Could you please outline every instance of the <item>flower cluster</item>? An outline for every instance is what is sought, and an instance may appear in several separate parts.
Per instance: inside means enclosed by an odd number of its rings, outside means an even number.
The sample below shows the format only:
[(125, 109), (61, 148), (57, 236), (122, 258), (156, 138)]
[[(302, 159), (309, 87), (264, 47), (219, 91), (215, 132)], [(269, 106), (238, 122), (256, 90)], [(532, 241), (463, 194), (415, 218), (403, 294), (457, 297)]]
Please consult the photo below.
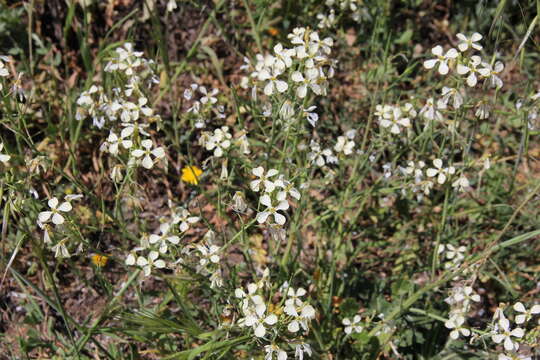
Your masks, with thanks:
[(411, 128), (411, 120), (416, 117), (417, 113), (412, 104), (407, 103), (401, 106), (399, 105), (377, 105), (376, 108), (375, 115), (381, 127), (389, 130), (394, 135), (400, 134), (403, 128)]
[(257, 178), (251, 181), (250, 186), (253, 191), (263, 193), (259, 201), (266, 208), (258, 213), (256, 218), (259, 224), (263, 224), (272, 216), (276, 224), (280, 225), (284, 225), (286, 221), (285, 216), (278, 211), (286, 211), (289, 207), (288, 198), (300, 199), (301, 195), (291, 182), (285, 179), (283, 175), (279, 175), (278, 171), (274, 169), (270, 169), (266, 172), (263, 167), (257, 167), (252, 170), (252, 174)]
[(219, 119), (223, 119), (226, 117), (225, 112), (225, 106), (218, 104), (218, 98), (219, 90), (215, 88), (209, 91), (204, 87), (194, 83), (183, 92), (184, 99), (190, 101), (199, 93), (200, 97), (194, 101), (192, 105), (187, 112), (192, 117), (194, 122), (193, 125), (196, 128), (202, 128), (214, 118)]
[[(115, 50), (105, 67), (105, 71), (112, 74), (117, 85), (108, 93), (102, 86), (93, 85), (87, 90), (82, 92), (77, 101), (76, 119), (81, 120), (88, 117), (92, 118), (94, 126), (102, 128), (109, 123), (110, 132), (106, 140), (100, 147), (101, 151), (106, 152), (119, 159), (127, 160), (124, 166), (130, 167), (141, 166), (147, 169), (151, 169), (157, 161), (165, 158), (165, 150), (154, 143), (148, 131), (149, 124), (160, 120), (159, 116), (154, 113), (145, 94), (146, 89), (159, 82), (152, 69), (153, 62), (144, 58), (142, 52), (134, 51), (132, 43), (127, 43)], [(119, 166), (115, 166), (111, 174), (111, 178), (116, 181), (120, 181), (122, 177)]]
[[(265, 359), (272, 359), (274, 354), (280, 359), (287, 359), (286, 345), (294, 347), (296, 358), (303, 358), (304, 353), (311, 355), (311, 347), (303, 341), (303, 336), (307, 335), (310, 329), (310, 324), (316, 314), (315, 308), (304, 299), (308, 292), (302, 288), (294, 289), (286, 283), (282, 286), (280, 291), (268, 297), (266, 290), (270, 288), (269, 273), (267, 268), (258, 282), (248, 284), (245, 290), (241, 288), (235, 289), (235, 296), (239, 302), (238, 306), (240, 310), (241, 316), (237, 323), (238, 327), (251, 329), (256, 337), (270, 343), (263, 348), (266, 354)], [(279, 298), (283, 300), (271, 303)], [(284, 307), (278, 305), (284, 301)]]
[(474, 302), (480, 302), (481, 299), (479, 295), (475, 293), (471, 286), (466, 286), (458, 285), (451, 289), (451, 295), (445, 300), (451, 307), (449, 315), (449, 319), (445, 322), (445, 326), (449, 329), (451, 329), (450, 336), (454, 340), (458, 339), (460, 335), (466, 337), (470, 336), (471, 332), (470, 329), (465, 326), (465, 320), (471, 308), (471, 304)]
[[(441, 98), (437, 101), (431, 100), (426, 105), (421, 113), (426, 119), (435, 120), (441, 120), (442, 116), (439, 110), (447, 109), (447, 104), (451, 100), (452, 107), (456, 109), (460, 108), (463, 104), (465, 89), (461, 86), (464, 81), (469, 88), (474, 88), (482, 79), (487, 87), (500, 89), (503, 85), (500, 75), (504, 69), (504, 64), (500, 61), (493, 62), (494, 64), (484, 61), (481, 56), (472, 53), (483, 49), (479, 42), (483, 38), (481, 34), (475, 32), (469, 37), (458, 32), (457, 37), (459, 41), (458, 45), (458, 49), (451, 48), (445, 52), (441, 45), (434, 46), (431, 51), (434, 56), (432, 59), (425, 60), (423, 64), (426, 69), (437, 69), (438, 73), (442, 75), (448, 75), (451, 69), (457, 76), (455, 79), (456, 86), (452, 87), (443, 86)], [(487, 119), (490, 114), (490, 107), (485, 100), (480, 100), (476, 105), (475, 116), (481, 119)]]
[(325, 4), (327, 8), (325, 13), (317, 13), (317, 19), (319, 20), (318, 27), (321, 29), (330, 29), (335, 27), (339, 17), (344, 17), (353, 21), (359, 23), (363, 20), (370, 20), (371, 18), (367, 9), (361, 0), (326, 0)]
[[(73, 195), (66, 195), (62, 203), (57, 197), (53, 197), (48, 200), (47, 205), (49, 209), (43, 211), (38, 214), (37, 224), (44, 232), (44, 242), (55, 254), (55, 258), (67, 258), (71, 256), (68, 249), (68, 246), (78, 243), (74, 240), (70, 241), (72, 237), (71, 227), (75, 225), (70, 223), (66, 225), (66, 216), (73, 210), (72, 201), (80, 199), (84, 196), (83, 195), (77, 194)], [(56, 241), (60, 237), (64, 237), (63, 239)]]

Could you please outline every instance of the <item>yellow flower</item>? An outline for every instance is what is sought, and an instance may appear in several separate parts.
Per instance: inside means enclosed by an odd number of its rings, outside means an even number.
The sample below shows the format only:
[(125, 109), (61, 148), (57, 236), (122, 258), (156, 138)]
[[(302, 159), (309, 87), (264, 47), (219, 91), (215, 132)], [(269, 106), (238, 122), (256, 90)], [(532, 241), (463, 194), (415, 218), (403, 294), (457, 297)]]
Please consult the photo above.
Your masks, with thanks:
[(185, 182), (189, 183), (193, 185), (197, 185), (199, 176), (204, 172), (201, 169), (196, 166), (187, 166), (182, 169), (182, 173), (181, 180)]
[(98, 254), (94, 254), (91, 256), (91, 260), (94, 265), (98, 267), (103, 267), (107, 264), (108, 258), (107, 256)]

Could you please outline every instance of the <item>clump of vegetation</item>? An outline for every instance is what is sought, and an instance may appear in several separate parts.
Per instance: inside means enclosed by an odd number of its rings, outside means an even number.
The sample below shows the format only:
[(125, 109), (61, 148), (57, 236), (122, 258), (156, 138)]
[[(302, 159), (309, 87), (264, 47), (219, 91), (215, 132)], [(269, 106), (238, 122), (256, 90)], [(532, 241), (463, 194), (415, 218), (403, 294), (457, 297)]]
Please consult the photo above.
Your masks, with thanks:
[(2, 346), (8, 358), (95, 359), (406, 359), (429, 358), (533, 359), (539, 354), (540, 306), (538, 299), (540, 149), (535, 141), (540, 133), (536, 33), (538, 2), (531, 2), (523, 12), (514, 4), (503, 1), (495, 7), (466, 2), (452, 6), (430, 1), (186, 1), (128, 0), (104, 2), (83, 0), (75, 2), (26, 2), (0, 6), (0, 41), (5, 55), (0, 56), (0, 189), (2, 208)]

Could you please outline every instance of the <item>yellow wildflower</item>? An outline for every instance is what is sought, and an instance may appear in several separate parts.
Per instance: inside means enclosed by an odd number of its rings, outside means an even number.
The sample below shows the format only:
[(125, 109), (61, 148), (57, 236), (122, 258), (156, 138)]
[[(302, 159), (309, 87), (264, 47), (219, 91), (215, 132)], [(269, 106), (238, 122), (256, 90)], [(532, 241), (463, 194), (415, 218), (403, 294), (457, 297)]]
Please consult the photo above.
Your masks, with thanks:
[(182, 173), (181, 180), (188, 183), (193, 185), (197, 185), (199, 176), (201, 175), (203, 171), (199, 168), (196, 166), (187, 166), (182, 169)]
[(108, 258), (107, 256), (98, 254), (94, 254), (91, 256), (91, 260), (94, 265), (98, 267), (103, 267), (107, 264)]

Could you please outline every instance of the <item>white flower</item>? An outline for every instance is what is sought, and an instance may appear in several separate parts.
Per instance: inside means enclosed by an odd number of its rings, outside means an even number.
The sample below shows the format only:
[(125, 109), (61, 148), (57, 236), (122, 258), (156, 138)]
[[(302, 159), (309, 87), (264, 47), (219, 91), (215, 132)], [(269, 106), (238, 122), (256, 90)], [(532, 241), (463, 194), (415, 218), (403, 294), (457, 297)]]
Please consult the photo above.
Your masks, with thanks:
[(463, 191), (470, 186), (469, 180), (463, 175), (462, 174), (459, 178), (452, 183), (452, 187), (458, 190), (459, 191)]
[(446, 108), (448, 103), (451, 98), (452, 100), (452, 107), (455, 109), (459, 109), (463, 104), (463, 97), (461, 94), (460, 90), (457, 89), (444, 86), (442, 89), (442, 98), (438, 100), (439, 107), (442, 108)]
[(275, 60), (274, 66), (278, 67), (281, 71), (282, 71), (291, 66), (292, 64), (292, 58), (291, 58), (295, 53), (294, 49), (284, 49), (281, 43), (279, 43), (274, 46)]
[(60, 212), (68, 212), (72, 210), (72, 205), (68, 201), (64, 202), (59, 205), (59, 201), (55, 196), (48, 201), (48, 205), (51, 210), (47, 211), (40, 212), (38, 215), (38, 221), (43, 224), (47, 222), (51, 219), (54, 224), (57, 225), (63, 224), (65, 220), (63, 216)]
[(435, 102), (433, 98), (429, 98), (426, 102), (425, 106), (420, 110), (419, 115), (424, 117), (425, 119), (430, 120), (434, 120), (441, 121), (442, 119), (442, 115), (439, 110), (445, 109), (446, 107), (444, 103), (439, 102)]
[(274, 183), (282, 189), (277, 193), (277, 198), (281, 198), (284, 199), (289, 195), (297, 200), (300, 200), (301, 195), (299, 191), (294, 187), (294, 184), (289, 181), (285, 180), (282, 175), (281, 175), (279, 179)]
[[(105, 144), (104, 145), (106, 146), (106, 150), (113, 155), (117, 155), (119, 150), (119, 147), (121, 144), (124, 149), (128, 149), (132, 147), (133, 143), (132, 141), (121, 136), (120, 139), (112, 130), (109, 135)], [(124, 130), (122, 133), (125, 134)]]
[(176, 0), (169, 0), (167, 3), (167, 11), (170, 12), (171, 12), (177, 8)]
[(247, 287), (248, 292), (247, 293), (240, 289), (235, 289), (235, 297), (242, 299), (242, 306), (241, 304), (242, 309), (245, 313), (249, 313), (254, 306), (255, 312), (260, 313), (265, 311), (266, 306), (262, 297), (256, 293), (259, 288), (256, 283), (250, 283)]
[[(151, 139), (146, 139), (141, 141), (142, 149), (134, 149), (131, 153), (135, 158), (139, 158), (143, 157), (142, 162), (143, 167), (147, 169), (152, 169), (155, 160), (165, 157), (165, 152), (162, 147), (158, 147), (153, 149), (153, 143)], [(154, 161), (151, 156), (151, 155), (154, 156)]]
[(449, 49), (443, 56), (443, 48), (439, 45), (438, 45), (432, 49), (432, 53), (437, 58), (424, 61), (424, 67), (428, 69), (432, 69), (438, 64), (439, 64), (438, 68), (438, 72), (442, 75), (446, 75), (449, 71), (448, 60), (457, 58), (458, 54), (457, 50), (453, 48)]
[(447, 179), (447, 175), (451, 175), (455, 173), (455, 168), (453, 167), (443, 168), (443, 163), (441, 159), (436, 159), (432, 161), (435, 168), (428, 168), (426, 172), (427, 176), (430, 177), (437, 177), (437, 181), (440, 185), (445, 183)]
[(287, 91), (288, 87), (287, 82), (278, 79), (278, 76), (281, 75), (282, 71), (279, 67), (275, 66), (269, 68), (265, 68), (261, 70), (258, 74), (258, 79), (262, 81), (267, 81), (267, 82), (264, 88), (264, 93), (269, 96), (273, 94), (275, 89), (280, 93)]
[(304, 109), (304, 107), (302, 110), (304, 115), (307, 119), (309, 123), (314, 128), (319, 118), (318, 114), (313, 111), (316, 109), (316, 106), (311, 106), (309, 107)]
[(285, 224), (286, 220), (285, 216), (277, 212), (281, 210), (286, 210), (289, 208), (289, 204), (286, 200), (282, 199), (278, 199), (278, 202), (276, 206), (273, 205), (270, 196), (265, 194), (260, 198), (260, 203), (266, 206), (265, 210), (257, 214), (256, 220), (261, 224), (265, 223), (269, 216), (273, 215), (275, 223), (281, 225)]
[(66, 258), (70, 257), (70, 255), (66, 247), (67, 238), (65, 238), (52, 247), (51, 246), (51, 250), (55, 252), (55, 258)]
[(223, 156), (225, 150), (231, 146), (231, 142), (232, 136), (229, 132), (228, 126), (224, 126), (214, 130), (214, 133), (207, 140), (205, 146), (208, 151), (214, 150), (214, 156), (219, 157)]
[[(11, 156), (9, 155), (4, 154), (0, 153), (0, 163), (1, 162), (5, 165), (7, 166), (9, 161), (11, 158)], [(4, 144), (0, 142), (0, 152), (3, 150), (4, 146)]]
[(249, 326), (254, 329), (254, 333), (256, 337), (264, 337), (266, 333), (266, 325), (272, 326), (277, 323), (278, 319), (276, 315), (272, 314), (265, 316), (265, 308), (260, 307), (256, 309), (256, 311), (246, 315), (244, 322), (245, 326)]
[(476, 74), (479, 73), (478, 66), (483, 63), (480, 57), (475, 55), (471, 57), (469, 63), (468, 61), (468, 66), (463, 64), (457, 64), (457, 73), (461, 75), (469, 74), (466, 81), (468, 86), (473, 87), (477, 84), (477, 78)]
[(208, 104), (206, 103), (214, 104), (217, 102), (217, 98), (214, 96), (218, 94), (218, 89), (213, 89), (209, 94), (204, 86), (200, 86), (199, 90), (203, 95), (203, 97), (201, 97), (200, 102), (203, 104)]
[(187, 209), (182, 208), (176, 213), (172, 216), (172, 223), (175, 224), (181, 223), (180, 224), (179, 228), (181, 232), (185, 232), (189, 229), (189, 225), (197, 222), (201, 219), (200, 218), (195, 216), (191, 216), (191, 215)]
[(337, 158), (333, 154), (331, 149), (327, 149), (321, 150), (320, 146), (316, 141), (311, 140), (310, 146), (311, 152), (307, 154), (307, 159), (313, 164), (315, 164), (320, 167), (325, 166), (326, 162), (331, 163), (337, 163)]
[(159, 268), (163, 268), (165, 267), (165, 263), (163, 260), (159, 259), (158, 260), (159, 254), (157, 251), (151, 251), (148, 256), (147, 258), (140, 256), (137, 259), (137, 265), (143, 267), (143, 269), (145, 276), (149, 276), (153, 267)]
[(320, 95), (322, 94), (322, 90), (321, 86), (316, 82), (319, 76), (319, 72), (315, 69), (306, 69), (305, 78), (300, 71), (296, 71), (291, 75), (291, 79), (295, 82), (300, 83), (296, 91), (297, 96), (302, 99), (306, 97), (308, 88), (310, 88), (315, 94)]
[(275, 183), (269, 180), (269, 178), (274, 176), (278, 174), (278, 171), (275, 169), (269, 169), (266, 175), (263, 167), (257, 167), (252, 170), (252, 174), (255, 175), (258, 179), (251, 181), (250, 186), (253, 191), (258, 192), (260, 189), (260, 185), (263, 184), (266, 192), (271, 192), (275, 189), (276, 185)]
[(309, 344), (305, 343), (301, 343), (299, 344), (295, 344), (295, 358), (299, 360), (303, 360), (304, 356), (304, 353), (308, 354), (308, 356), (311, 356), (312, 354), (311, 348)]
[(196, 246), (197, 250), (201, 253), (200, 258), (199, 265), (204, 266), (208, 264), (208, 263), (212, 263), (216, 264), (219, 263), (220, 259), (218, 252), (220, 251), (220, 247), (215, 245), (209, 244), (211, 245), (203, 245), (199, 244)]
[(360, 315), (355, 315), (352, 321), (348, 318), (344, 318), (341, 323), (345, 326), (344, 330), (346, 334), (356, 333), (360, 333), (362, 331), (363, 327), (359, 325), (361, 320), (361, 319)]
[(512, 337), (518, 338), (522, 338), (524, 335), (524, 330), (518, 327), (510, 331), (510, 323), (508, 319), (504, 318), (499, 318), (498, 324), (497, 333), (492, 335), (492, 340), (498, 344), (504, 341), (504, 346), (505, 350), (510, 351), (512, 350), (517, 351), (519, 347), (518, 343), (513, 341)]
[(465, 323), (465, 319), (463, 316), (459, 315), (455, 315), (445, 322), (445, 327), (452, 330), (450, 334), (451, 339), (456, 340), (458, 339), (460, 334), (466, 337), (470, 336), (470, 330), (461, 326)]
[(516, 315), (515, 320), (516, 324), (522, 324), (528, 321), (532, 318), (532, 315), (539, 314), (540, 314), (540, 305), (533, 305), (528, 311), (525, 307), (521, 302), (518, 302), (513, 305), (514, 310), (522, 314)]
[(273, 359), (273, 355), (275, 352), (276, 356), (276, 360), (286, 360), (287, 358), (287, 353), (276, 345), (274, 344), (270, 344), (272, 345), (267, 345), (263, 348), (265, 348), (266, 355), (265, 356), (265, 360), (271, 360)]
[(478, 73), (484, 78), (488, 79), (490, 86), (496, 88), (502, 88), (503, 84), (502, 80), (498, 76), (504, 69), (504, 64), (498, 60), (493, 67), (487, 63), (482, 64), (484, 67), (478, 70)]
[(464, 34), (460, 33), (459, 32), (456, 36), (460, 41), (458, 45), (458, 49), (462, 52), (466, 52), (469, 48), (473, 48), (480, 51), (483, 47), (479, 44), (476, 42), (478, 42), (483, 38), (481, 34), (480, 34), (476, 32), (472, 34), (470, 38), (467, 38)]
[(406, 117), (402, 117), (402, 112), (399, 106), (390, 106), (392, 107), (385, 106), (382, 115), (379, 119), (380, 124), (384, 128), (390, 128), (390, 132), (394, 134), (399, 134), (401, 131), (401, 127), (410, 127), (411, 125), (410, 119)]
[(166, 253), (168, 249), (168, 242), (177, 245), (181, 239), (175, 235), (169, 235), (170, 228), (170, 224), (166, 223), (161, 224), (159, 230), (161, 235), (155, 234), (149, 235), (149, 240), (150, 244), (159, 244), (159, 252)]
[(354, 141), (350, 140), (345, 136), (340, 136), (337, 138), (337, 142), (334, 148), (335, 152), (337, 153), (341, 153), (341, 152), (345, 155), (349, 155), (353, 153), (353, 150), (355, 145)]
[(513, 353), (513, 354), (508, 355), (504, 354), (499, 354), (498, 356), (498, 360), (531, 360), (533, 359), (529, 356), (518, 354)]

